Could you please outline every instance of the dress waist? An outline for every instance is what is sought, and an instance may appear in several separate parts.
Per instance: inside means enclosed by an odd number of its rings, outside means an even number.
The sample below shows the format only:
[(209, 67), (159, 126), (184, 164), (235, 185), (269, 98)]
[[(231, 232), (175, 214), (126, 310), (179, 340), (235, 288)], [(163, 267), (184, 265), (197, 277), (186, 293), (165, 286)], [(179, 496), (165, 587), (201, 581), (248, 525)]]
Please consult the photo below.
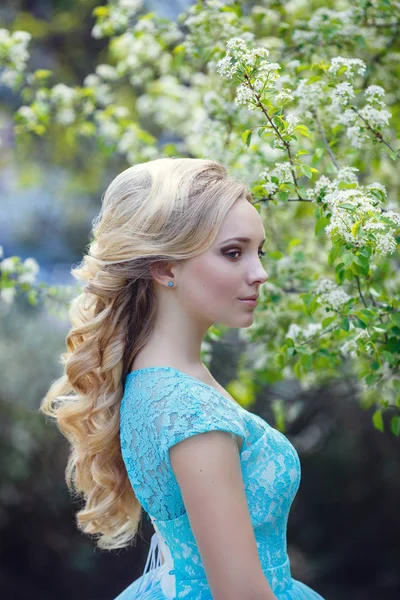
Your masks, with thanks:
[[(135, 600), (140, 598), (144, 592), (152, 588), (157, 580), (160, 582), (161, 588), (166, 598), (175, 598), (176, 594), (176, 584), (175, 571), (171, 555), (163, 538), (156, 529), (152, 537), (149, 552), (144, 570), (142, 583), (144, 587), (140, 586), (135, 597)], [(279, 565), (271, 567), (263, 567), (263, 571), (269, 584), (274, 592), (284, 591), (290, 583), (291, 579), (290, 562), (288, 556), (285, 562)], [(205, 574), (198, 574), (189, 578), (179, 577), (179, 581), (200, 581), (204, 582), (206, 578)], [(152, 571), (150, 579), (145, 576), (148, 571)], [(161, 563), (161, 555), (165, 561)], [(156, 549), (158, 555), (156, 559)]]

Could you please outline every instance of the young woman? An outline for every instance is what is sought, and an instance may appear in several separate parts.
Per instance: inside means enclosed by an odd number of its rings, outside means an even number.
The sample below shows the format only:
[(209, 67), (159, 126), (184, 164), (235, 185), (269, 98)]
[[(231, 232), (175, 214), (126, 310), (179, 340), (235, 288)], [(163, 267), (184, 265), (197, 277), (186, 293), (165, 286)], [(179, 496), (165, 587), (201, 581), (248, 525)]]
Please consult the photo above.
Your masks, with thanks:
[(42, 404), (43, 412), (56, 418), (60, 429), (72, 445), (66, 472), (67, 485), (85, 498), (85, 507), (76, 514), (81, 531), (96, 536), (99, 548), (117, 549), (136, 541), (143, 508), (152, 520), (155, 529), (144, 573), (119, 595), (117, 600), (322, 600), (320, 595), (292, 577), (286, 543), (286, 525), (290, 507), (300, 483), (300, 466), (297, 452), (286, 437), (257, 416), (241, 407), (215, 380), (201, 360), (202, 338), (213, 323), (239, 328), (252, 325), (257, 297), (268, 276), (260, 260), (265, 237), (262, 220), (244, 183), (229, 177), (223, 165), (211, 160), (184, 158), (164, 158), (129, 167), (113, 180), (106, 191), (99, 215), (93, 222), (93, 233), (88, 253), (72, 274), (87, 285), (69, 307), (72, 327), (66, 338), (67, 352), (62, 355), (65, 374), (52, 384)]

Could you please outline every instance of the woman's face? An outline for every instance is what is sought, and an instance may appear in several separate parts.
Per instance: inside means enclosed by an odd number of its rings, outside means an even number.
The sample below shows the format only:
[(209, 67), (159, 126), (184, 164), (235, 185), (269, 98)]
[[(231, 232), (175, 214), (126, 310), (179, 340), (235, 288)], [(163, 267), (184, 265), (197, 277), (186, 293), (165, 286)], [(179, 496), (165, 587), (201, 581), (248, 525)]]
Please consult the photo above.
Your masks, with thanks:
[[(215, 323), (237, 328), (249, 326), (253, 320), (255, 307), (241, 300), (246, 297), (259, 294), (259, 287), (269, 278), (260, 260), (265, 238), (265, 232), (261, 217), (255, 208), (244, 197), (238, 199), (231, 208), (220, 228), (216, 239), (208, 250), (196, 257), (184, 261), (177, 274), (177, 299), (186, 313), (199, 320), (206, 328)], [(248, 238), (249, 242), (232, 239), (237, 237)]]

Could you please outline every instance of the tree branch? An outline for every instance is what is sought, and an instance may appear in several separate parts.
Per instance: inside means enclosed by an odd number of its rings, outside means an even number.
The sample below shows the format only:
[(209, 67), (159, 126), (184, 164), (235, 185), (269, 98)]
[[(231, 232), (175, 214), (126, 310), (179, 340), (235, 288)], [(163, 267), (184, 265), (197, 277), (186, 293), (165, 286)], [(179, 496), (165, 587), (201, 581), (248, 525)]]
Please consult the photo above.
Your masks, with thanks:
[(298, 183), (294, 165), (293, 156), (292, 158), (290, 143), (284, 140), (280, 132), (271, 118), (261, 101), (261, 96), (255, 91), (248, 74), (245, 74), (245, 78), (250, 88), (253, 92), (257, 99), (258, 105), (267, 119), (275, 133), (278, 138), (284, 146), (287, 152), (289, 160), (296, 193), (299, 199), (299, 200), (303, 200), (302, 199), (298, 191)]
[(379, 141), (385, 145), (395, 154), (396, 154), (397, 158), (400, 158), (400, 151), (396, 151), (389, 143), (385, 141), (381, 133), (378, 131), (372, 128), (371, 126), (365, 118), (361, 116), (359, 112), (356, 107), (352, 106), (350, 107), (365, 124), (367, 127), (374, 135)]
[(325, 134), (322, 124), (318, 116), (318, 114), (316, 110), (312, 111), (314, 115), (317, 123), (318, 129), (328, 153), (333, 163), (337, 170), (341, 169), (340, 168), (333, 153)]

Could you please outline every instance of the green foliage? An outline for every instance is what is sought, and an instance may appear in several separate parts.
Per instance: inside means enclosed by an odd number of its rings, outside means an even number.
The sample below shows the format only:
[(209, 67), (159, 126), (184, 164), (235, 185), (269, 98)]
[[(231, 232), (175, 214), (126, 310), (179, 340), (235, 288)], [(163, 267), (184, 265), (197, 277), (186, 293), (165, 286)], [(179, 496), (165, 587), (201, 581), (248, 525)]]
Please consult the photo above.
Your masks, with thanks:
[[(243, 333), (244, 339), (258, 346), (263, 359), (253, 371), (258, 383), (274, 382), (294, 374), (307, 386), (350, 373), (359, 383), (361, 407), (374, 407), (373, 425), (383, 432), (385, 412), (391, 415), (390, 431), (399, 436), (400, 316), (398, 250), (400, 219), (397, 201), (400, 183), (398, 178), (400, 105), (398, 101), (399, 52), (397, 4), (389, 0), (369, 3), (332, 2), (329, 9), (314, 1), (310, 7), (274, 2), (267, 5), (216, 1), (194, 5), (175, 22), (118, 2), (94, 7), (93, 37), (108, 45), (94, 73), (88, 73), (81, 85), (67, 86), (46, 69), (28, 70), (28, 35), (3, 31), (0, 37), (0, 59), (5, 67), (1, 79), (20, 92), (23, 103), (15, 112), (15, 130), (20, 145), (47, 140), (48, 145), (62, 150), (69, 159), (83, 159), (94, 150), (106, 160), (115, 156), (132, 164), (163, 156), (209, 156), (226, 164), (234, 175), (247, 180), (266, 229), (268, 249), (264, 262), (270, 278), (262, 288), (254, 325)], [(17, 283), (19, 275), (4, 268), (3, 260), (1, 284), (2, 301), (12, 302), (14, 291), (24, 290), (34, 303), (39, 297), (33, 280), (25, 290)], [(243, 365), (241, 382), (235, 382), (237, 397), (247, 396), (246, 374), (251, 365)], [(284, 427), (282, 405), (277, 401), (275, 408), (277, 427)], [(27, 28), (36, 41), (46, 33), (32, 23)], [(218, 339), (224, 328), (214, 325), (208, 339)], [(160, 143), (161, 136), (173, 134), (178, 141)]]

